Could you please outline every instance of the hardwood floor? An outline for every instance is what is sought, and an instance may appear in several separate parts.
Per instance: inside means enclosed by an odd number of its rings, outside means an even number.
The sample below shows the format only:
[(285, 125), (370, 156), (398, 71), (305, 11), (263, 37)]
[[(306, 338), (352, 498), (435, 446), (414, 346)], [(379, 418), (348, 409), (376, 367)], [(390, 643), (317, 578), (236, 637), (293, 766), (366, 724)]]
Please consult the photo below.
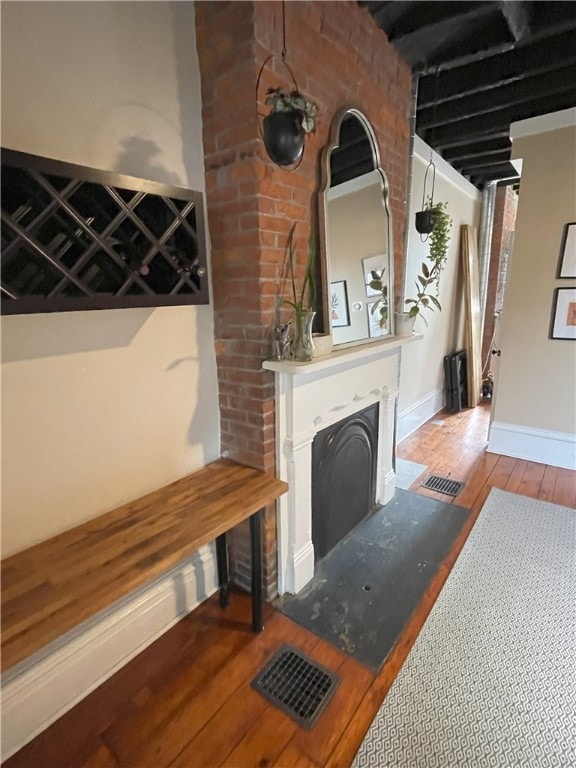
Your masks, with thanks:
[[(576, 472), (485, 453), (489, 408), (483, 405), (457, 414), (440, 413), (397, 447), (399, 457), (426, 465), (428, 472), (466, 482), (455, 502), (472, 510), (470, 519), (379, 674), (375, 674), (267, 605), (264, 632), (257, 637), (249, 632), (250, 600), (238, 594), (225, 611), (220, 609), (215, 595), (188, 616), (8, 761), (5, 768), (92, 768), (108, 766), (134, 766), (138, 768), (242, 766), (326, 767), (349, 766), (369, 726), (417, 636), (492, 486), (576, 508)], [(340, 675), (342, 681), (331, 703), (310, 732), (301, 728), (252, 689), (249, 682), (283, 642), (291, 643)], [(449, 497), (421, 488), (417, 479), (411, 490), (446, 501)]]

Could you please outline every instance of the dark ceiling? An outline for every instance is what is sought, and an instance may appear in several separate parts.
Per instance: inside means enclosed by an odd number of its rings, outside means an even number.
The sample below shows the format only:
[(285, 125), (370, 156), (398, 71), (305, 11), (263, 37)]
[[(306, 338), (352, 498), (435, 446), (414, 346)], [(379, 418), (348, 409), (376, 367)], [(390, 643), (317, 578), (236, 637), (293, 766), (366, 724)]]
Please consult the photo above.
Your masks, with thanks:
[(512, 183), (518, 173), (510, 163), (509, 127), (512, 122), (576, 106), (576, 2), (532, 2), (521, 0), (450, 2), (406, 2), (396, 0), (392, 2), (361, 1), (396, 49), (410, 65), (417, 82), (416, 133), (476, 186), (481, 188), (488, 182)]

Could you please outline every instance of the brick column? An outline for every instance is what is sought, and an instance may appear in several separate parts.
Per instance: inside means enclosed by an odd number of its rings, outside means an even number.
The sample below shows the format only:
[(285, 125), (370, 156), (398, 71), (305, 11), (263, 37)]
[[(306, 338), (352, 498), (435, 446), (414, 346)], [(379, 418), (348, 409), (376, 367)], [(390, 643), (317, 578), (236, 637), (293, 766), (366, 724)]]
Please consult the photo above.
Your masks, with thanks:
[[(195, 3), (197, 43), (201, 70), (207, 205), (211, 249), (222, 454), (252, 466), (275, 470), (274, 377), (261, 369), (261, 362), (271, 354), (271, 331), (278, 318), (278, 299), (288, 295), (282, 280), (286, 240), (291, 224), (295, 222), (299, 275), (304, 270), (310, 229), (317, 226), (317, 193), (320, 182), (319, 160), (322, 147), (327, 143), (332, 117), (342, 106), (361, 108), (372, 122), (380, 145), (383, 166), (388, 175), (394, 234), (396, 292), (402, 285), (409, 140), (411, 73), (364, 9), (352, 2), (285, 2), (287, 58), (300, 90), (319, 105), (317, 134), (307, 137), (303, 160), (294, 172), (274, 165), (265, 153), (256, 114), (256, 81), (262, 64), (270, 54), (279, 54), (282, 48), (282, 4), (278, 2), (213, 2), (206, 0)], [(276, 591), (276, 511), (270, 508), (265, 515), (265, 592), (271, 598)], [(243, 586), (249, 585), (249, 541), (247, 527), (231, 536), (231, 567), (233, 578)], [(290, 76), (277, 55), (262, 75), (259, 112), (265, 113), (263, 102), (268, 85), (293, 88)]]

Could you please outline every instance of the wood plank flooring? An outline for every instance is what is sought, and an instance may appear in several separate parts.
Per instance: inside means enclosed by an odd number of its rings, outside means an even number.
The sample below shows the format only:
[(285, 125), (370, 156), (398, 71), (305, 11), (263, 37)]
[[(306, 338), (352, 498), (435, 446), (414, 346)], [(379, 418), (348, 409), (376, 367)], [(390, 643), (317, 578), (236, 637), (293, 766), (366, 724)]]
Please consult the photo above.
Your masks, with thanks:
[[(8, 768), (98, 768), (126, 766), (141, 768), (180, 768), (264, 766), (315, 768), (349, 766), (370, 724), (416, 638), (492, 486), (576, 508), (576, 472), (485, 453), (489, 408), (484, 405), (456, 414), (440, 413), (397, 447), (399, 457), (424, 464), (430, 472), (466, 482), (455, 502), (472, 510), (470, 518), (381, 671), (375, 674), (267, 605), (264, 632), (258, 637), (249, 632), (250, 600), (240, 593), (223, 612), (215, 595), (178, 624), (4, 764)], [(332, 701), (311, 731), (303, 730), (251, 688), (250, 681), (284, 641), (293, 644), (339, 674), (342, 681)], [(450, 498), (422, 488), (416, 480), (411, 490), (446, 501)]]

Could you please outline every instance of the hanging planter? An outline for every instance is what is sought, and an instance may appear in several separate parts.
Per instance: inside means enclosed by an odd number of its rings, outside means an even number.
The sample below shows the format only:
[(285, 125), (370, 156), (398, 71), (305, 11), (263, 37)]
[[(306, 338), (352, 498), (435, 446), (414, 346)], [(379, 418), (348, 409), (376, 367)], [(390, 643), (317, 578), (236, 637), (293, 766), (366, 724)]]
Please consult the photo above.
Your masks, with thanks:
[(415, 213), (415, 226), (418, 233), (423, 234), (429, 234), (433, 231), (434, 225), (434, 209), (427, 209)]
[(296, 89), (288, 92), (278, 88), (268, 89), (268, 96), (265, 103), (272, 106), (271, 112), (263, 119), (263, 137), (267, 153), (272, 160), (279, 165), (285, 166), (299, 161), (303, 152), (305, 135), (314, 132), (317, 107), (314, 103), (307, 101)]
[(268, 156), (280, 166), (289, 165), (298, 161), (302, 154), (304, 146), (304, 133), (299, 116), (293, 112), (274, 112), (263, 119), (264, 141)]
[[(433, 201), (435, 181), (435, 166), (431, 158), (429, 164), (426, 170), (423, 187), (422, 210), (415, 213), (415, 226), (418, 233), (422, 235), (427, 235), (431, 234), (434, 228), (434, 219), (435, 211)], [(432, 191), (425, 206), (426, 194), (426, 186), (428, 174), (432, 168)]]
[(292, 90), (284, 90), (280, 87), (268, 88), (265, 104), (271, 106), (270, 112), (265, 117), (258, 112), (260, 83), (264, 70), (270, 62), (278, 57), (274, 54), (269, 55), (262, 64), (257, 78), (255, 99), (258, 124), (267, 154), (273, 162), (282, 167), (293, 165), (287, 170), (295, 170), (300, 164), (303, 154), (305, 135), (315, 132), (315, 120), (318, 109), (317, 105), (307, 100), (300, 92), (293, 73), (286, 61), (286, 40), (285, 5), (282, 1), (282, 27), (283, 45), (281, 55), (281, 63), (288, 74), (293, 86)]

